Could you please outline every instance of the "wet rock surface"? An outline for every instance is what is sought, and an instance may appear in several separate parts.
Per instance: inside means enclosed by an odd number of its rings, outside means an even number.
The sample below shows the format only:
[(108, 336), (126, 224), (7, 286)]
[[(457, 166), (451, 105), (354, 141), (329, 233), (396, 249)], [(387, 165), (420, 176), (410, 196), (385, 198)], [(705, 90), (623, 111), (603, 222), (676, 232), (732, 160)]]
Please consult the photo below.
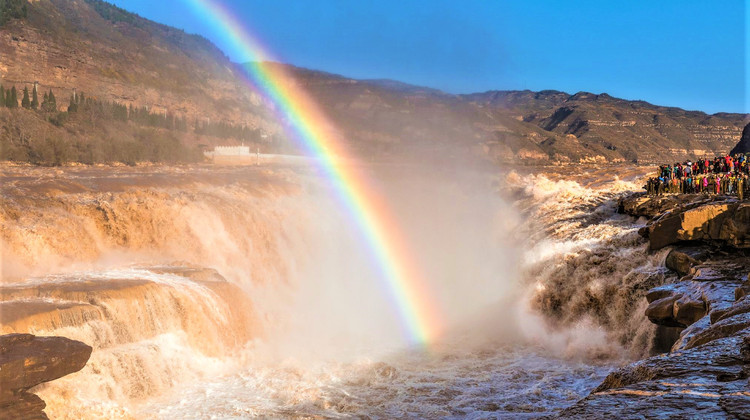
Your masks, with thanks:
[(674, 245), (664, 264), (677, 275), (672, 282), (652, 289), (645, 295), (649, 305), (644, 314), (655, 324), (665, 327), (684, 328), (669, 352), (630, 364), (612, 373), (590, 395), (558, 414), (563, 418), (750, 418), (750, 296), (750, 279), (750, 258), (746, 253), (750, 205), (728, 197), (710, 197), (695, 195), (652, 197), (636, 194), (621, 200), (620, 211), (633, 216), (650, 218), (642, 234), (648, 238), (652, 250)]
[(696, 348), (653, 357), (631, 364), (612, 373), (587, 397), (560, 413), (560, 418), (656, 418), (747, 418), (750, 414), (750, 397), (747, 374), (750, 361), (747, 357), (747, 349), (750, 344), (750, 335), (746, 334), (718, 339)]
[(81, 342), (61, 337), (39, 337), (29, 334), (10, 334), (0, 336), (0, 419), (47, 419), (43, 411), (46, 405), (42, 399), (27, 391), (34, 386), (57, 379), (83, 369), (91, 354), (93, 348)]
[(678, 274), (682, 276), (686, 275), (691, 273), (691, 268), (699, 262), (688, 254), (675, 250), (671, 250), (667, 256), (665, 262), (666, 267), (674, 271)]

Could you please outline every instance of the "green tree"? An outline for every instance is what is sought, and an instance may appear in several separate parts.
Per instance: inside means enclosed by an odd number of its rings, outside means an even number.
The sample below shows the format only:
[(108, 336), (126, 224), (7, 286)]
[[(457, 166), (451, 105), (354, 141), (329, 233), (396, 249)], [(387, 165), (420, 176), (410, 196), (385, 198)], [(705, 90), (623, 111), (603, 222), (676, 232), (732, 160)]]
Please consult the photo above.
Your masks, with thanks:
[(51, 89), (50, 90), (48, 98), (49, 106), (49, 111), (52, 112), (56, 112), (57, 110), (56, 99)]
[(56, 126), (61, 127), (67, 122), (68, 116), (69, 114), (66, 112), (58, 112), (57, 114), (50, 117), (49, 116), (49, 121)]
[(23, 97), (21, 103), (22, 107), (26, 109), (30, 109), (31, 105), (31, 101), (30, 101), (28, 88), (25, 85), (23, 92)]
[(45, 93), (41, 108), (45, 112), (56, 112), (57, 108), (56, 104), (56, 100), (53, 93), (51, 89), (50, 89), (49, 93)]
[(27, 0), (0, 0), (0, 27), (6, 23), (13, 18), (23, 18), (27, 17)]
[(0, 106), (5, 106), (5, 94), (4, 89), (2, 85), (0, 85)]
[(9, 108), (17, 108), (18, 106), (17, 92), (15, 86), (13, 86), (10, 91), (10, 95), (6, 94), (6, 106)]
[(39, 107), (38, 95), (36, 85), (35, 83), (32, 93), (31, 108), (36, 111)]

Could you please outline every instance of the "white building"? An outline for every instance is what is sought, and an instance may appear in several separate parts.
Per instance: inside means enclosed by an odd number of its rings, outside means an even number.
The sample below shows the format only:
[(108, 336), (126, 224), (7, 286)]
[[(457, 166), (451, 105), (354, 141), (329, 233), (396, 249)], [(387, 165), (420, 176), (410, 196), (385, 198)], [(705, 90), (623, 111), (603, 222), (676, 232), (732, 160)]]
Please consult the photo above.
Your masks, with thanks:
[(249, 146), (215, 146), (213, 151), (206, 151), (207, 156), (250, 156), (250, 150)]
[(204, 154), (207, 158), (210, 158), (212, 162), (226, 164), (246, 164), (253, 163), (257, 164), (258, 156), (257, 152), (251, 154), (250, 147), (242, 145), (243, 146), (215, 146), (212, 151), (205, 151)]

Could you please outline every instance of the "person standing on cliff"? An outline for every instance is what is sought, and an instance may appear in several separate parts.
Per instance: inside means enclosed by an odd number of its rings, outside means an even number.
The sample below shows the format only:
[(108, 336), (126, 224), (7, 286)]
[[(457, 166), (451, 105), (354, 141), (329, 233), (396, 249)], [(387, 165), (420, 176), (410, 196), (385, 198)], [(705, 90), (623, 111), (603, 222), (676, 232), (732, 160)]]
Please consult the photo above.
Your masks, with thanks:
[(737, 194), (740, 201), (742, 201), (744, 197), (744, 183), (745, 179), (744, 178), (745, 176), (746, 175), (742, 174), (738, 176), (737, 183)]

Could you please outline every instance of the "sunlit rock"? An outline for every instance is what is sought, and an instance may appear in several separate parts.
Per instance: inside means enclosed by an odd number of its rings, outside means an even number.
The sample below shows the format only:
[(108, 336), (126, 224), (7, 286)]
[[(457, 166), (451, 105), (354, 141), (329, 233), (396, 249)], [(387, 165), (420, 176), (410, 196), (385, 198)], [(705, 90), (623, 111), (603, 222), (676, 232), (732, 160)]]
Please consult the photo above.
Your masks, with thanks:
[(687, 254), (676, 250), (672, 250), (667, 256), (665, 262), (666, 267), (676, 272), (682, 276), (689, 274), (693, 265), (699, 262)]

